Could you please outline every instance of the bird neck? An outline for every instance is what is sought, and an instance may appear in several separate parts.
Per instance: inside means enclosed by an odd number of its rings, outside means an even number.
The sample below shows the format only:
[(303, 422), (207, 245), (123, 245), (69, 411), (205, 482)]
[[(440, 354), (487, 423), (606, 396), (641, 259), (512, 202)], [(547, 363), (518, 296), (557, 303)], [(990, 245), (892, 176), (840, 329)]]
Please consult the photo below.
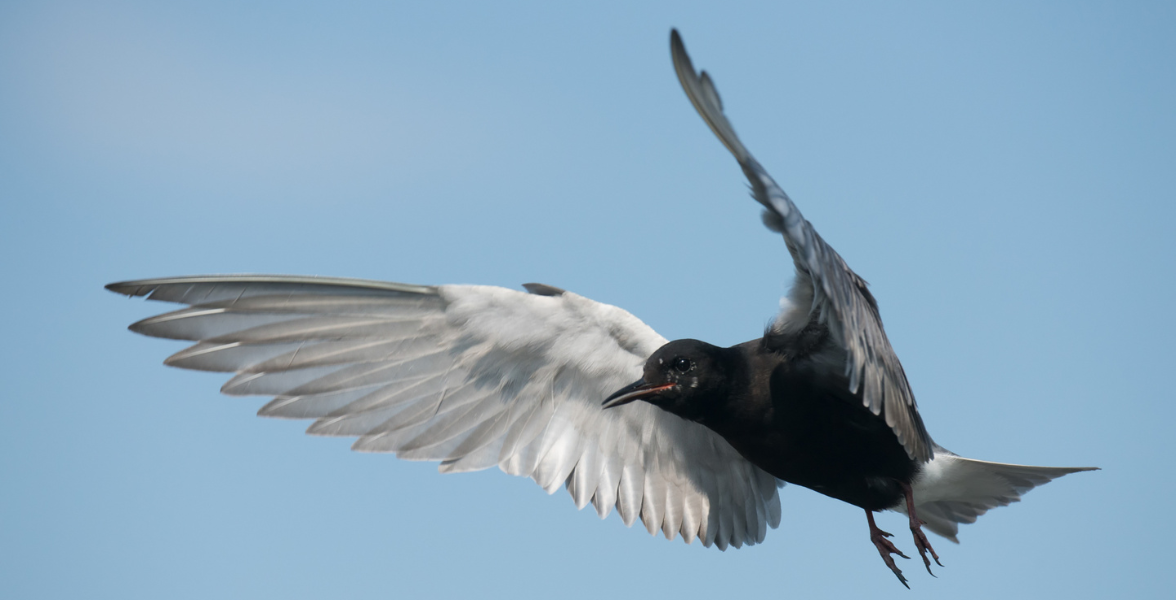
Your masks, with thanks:
[(770, 415), (770, 402), (766, 405), (757, 400), (762, 386), (754, 374), (761, 372), (765, 358), (770, 362), (777, 360), (775, 356), (766, 356), (759, 350), (760, 344), (757, 340), (722, 349), (722, 371), (725, 375), (722, 384), (700, 393), (698, 400), (698, 413), (694, 420), (725, 437), (730, 433), (743, 431)]

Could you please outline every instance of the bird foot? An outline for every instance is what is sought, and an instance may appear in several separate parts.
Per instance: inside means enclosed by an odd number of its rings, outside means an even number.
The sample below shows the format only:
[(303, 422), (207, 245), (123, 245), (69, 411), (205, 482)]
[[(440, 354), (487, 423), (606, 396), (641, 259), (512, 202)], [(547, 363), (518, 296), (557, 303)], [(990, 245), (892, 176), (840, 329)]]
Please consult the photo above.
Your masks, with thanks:
[(930, 567), (931, 561), (927, 558), (928, 551), (935, 562), (939, 567), (943, 566), (938, 557), (921, 528), (921, 526), (924, 522), (912, 516), (910, 528), (912, 532), (915, 544), (929, 574), (936, 576), (931, 571)]
[(913, 535), (914, 541), (920, 555), (929, 574), (936, 576), (931, 571), (930, 566), (931, 562), (928, 558), (927, 553), (929, 552), (935, 563), (941, 567), (943, 566), (938, 557), (921, 528), (925, 522), (918, 518), (914, 508), (913, 493), (911, 487), (907, 484), (903, 484), (903, 488), (910, 521), (910, 529)]
[(891, 555), (896, 554), (905, 559), (910, 559), (904, 554), (887, 538), (892, 537), (892, 534), (879, 529), (874, 522), (872, 511), (866, 510), (870, 529), (870, 539), (879, 552), (884, 562), (892, 571), (903, 585), (909, 589), (909, 585), (905, 577), (897, 566)]

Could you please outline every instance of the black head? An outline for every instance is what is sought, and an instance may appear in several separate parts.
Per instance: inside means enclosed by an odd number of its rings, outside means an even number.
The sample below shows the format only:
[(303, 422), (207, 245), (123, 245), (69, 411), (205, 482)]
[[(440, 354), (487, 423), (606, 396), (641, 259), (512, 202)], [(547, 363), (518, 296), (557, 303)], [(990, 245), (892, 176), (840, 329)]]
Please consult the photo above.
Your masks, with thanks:
[(604, 408), (611, 408), (639, 400), (647, 402), (684, 418), (697, 421), (724, 399), (731, 376), (731, 367), (727, 349), (721, 348), (693, 339), (670, 341), (650, 357), (645, 365), (643, 378), (611, 395), (604, 403)]

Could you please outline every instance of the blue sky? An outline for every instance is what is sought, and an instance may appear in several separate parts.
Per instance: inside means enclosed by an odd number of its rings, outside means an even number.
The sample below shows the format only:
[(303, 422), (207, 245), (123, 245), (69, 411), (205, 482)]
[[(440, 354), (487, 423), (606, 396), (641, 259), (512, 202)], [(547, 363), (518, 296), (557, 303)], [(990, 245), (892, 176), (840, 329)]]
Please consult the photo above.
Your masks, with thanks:
[[(784, 597), (1166, 597), (1173, 588), (1173, 407), (1176, 140), (1176, 11), (1170, 3), (790, 3), (432, 3), (205, 3), (6, 2), (0, 8), (0, 257), (7, 286), (0, 438), (0, 596), (13, 598), (596, 597), (714, 597), (725, 593)], [(673, 76), (667, 49), (669, 27), (679, 27), (697, 64), (713, 73), (737, 131), (820, 232), (870, 284), (935, 440), (966, 457), (1033, 464), (1104, 467), (1056, 481), (962, 529), (958, 546), (933, 538), (945, 565), (934, 580), (909, 561), (910, 593), (897, 583), (870, 546), (862, 511), (792, 485), (782, 490), (784, 521), (760, 546), (725, 552), (668, 541), (576, 509), (563, 490), (548, 498), (535, 484), (494, 471), (441, 477), (432, 465), (348, 452), (348, 440), (304, 437), (304, 423), (256, 419), (262, 399), (220, 397), (221, 377), (160, 366), (181, 345), (129, 334), (125, 325), (165, 307), (116, 297), (101, 288), (110, 281), (166, 275), (249, 272), (337, 275), (418, 283), (553, 284), (629, 310), (669, 338), (692, 337), (728, 345), (758, 336), (787, 287), (792, 267), (780, 239), (763, 229), (736, 164), (694, 113)], [(901, 532), (902, 518), (884, 514), (880, 526)]]

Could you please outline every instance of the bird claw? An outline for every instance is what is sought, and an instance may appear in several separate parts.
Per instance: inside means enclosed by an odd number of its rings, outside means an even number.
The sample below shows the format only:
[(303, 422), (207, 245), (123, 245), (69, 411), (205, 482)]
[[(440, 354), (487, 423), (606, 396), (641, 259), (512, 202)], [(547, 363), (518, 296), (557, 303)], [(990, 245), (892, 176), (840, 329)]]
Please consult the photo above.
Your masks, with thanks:
[(939, 567), (943, 566), (920, 526), (925, 523), (917, 518), (912, 517), (911, 522), (911, 529), (914, 539), (915, 544), (929, 574), (935, 577), (930, 568), (931, 561), (927, 558), (928, 551), (935, 562)]
[(903, 585), (909, 589), (909, 585), (905, 577), (897, 566), (891, 555), (895, 554), (905, 559), (910, 559), (904, 554), (887, 538), (893, 536), (891, 534), (872, 526), (871, 535), (871, 541), (876, 547), (885, 563), (892, 571)]

